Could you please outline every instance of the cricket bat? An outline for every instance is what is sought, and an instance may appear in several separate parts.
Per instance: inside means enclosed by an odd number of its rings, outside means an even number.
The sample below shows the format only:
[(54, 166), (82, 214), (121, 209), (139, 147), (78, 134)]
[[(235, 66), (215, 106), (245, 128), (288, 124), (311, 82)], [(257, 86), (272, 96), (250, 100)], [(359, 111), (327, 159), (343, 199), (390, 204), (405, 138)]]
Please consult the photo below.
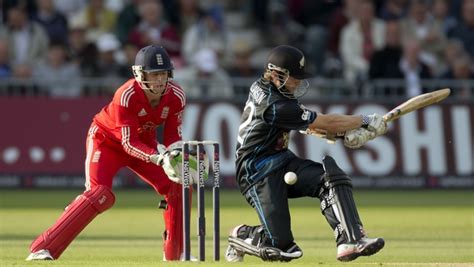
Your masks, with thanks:
[[(383, 116), (384, 121), (388, 123), (401, 117), (402, 116), (411, 112), (425, 107), (439, 102), (446, 98), (450, 95), (451, 90), (448, 88), (444, 88), (431, 92), (423, 94), (413, 97), (397, 106), (388, 112)], [(336, 138), (343, 138), (345, 133), (338, 133), (334, 135), (329, 135), (316, 131), (307, 131), (300, 131), (301, 133), (306, 134), (314, 135), (318, 137), (327, 139), (331, 143), (335, 142)]]
[(442, 89), (427, 93), (416, 96), (406, 101), (394, 108), (383, 116), (384, 121), (388, 123), (406, 114), (411, 112), (425, 107), (441, 101), (450, 95), (451, 89), (447, 88)]

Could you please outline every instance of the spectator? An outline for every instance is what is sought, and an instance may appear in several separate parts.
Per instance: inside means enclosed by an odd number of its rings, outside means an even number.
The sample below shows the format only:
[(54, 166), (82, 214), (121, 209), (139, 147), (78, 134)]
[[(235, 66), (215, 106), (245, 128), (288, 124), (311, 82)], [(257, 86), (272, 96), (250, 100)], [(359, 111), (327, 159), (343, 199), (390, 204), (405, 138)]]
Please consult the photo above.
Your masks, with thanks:
[(441, 68), (442, 69), (440, 77), (446, 77), (447, 73), (451, 70), (457, 58), (465, 56), (469, 56), (467, 52), (464, 48), (463, 44), (460, 40), (454, 39), (449, 39), (443, 53), (444, 57), (444, 63)]
[(456, 18), (450, 15), (449, 12), (449, 7), (447, 1), (448, 0), (434, 0), (433, 4), (432, 5), (432, 13), (436, 24), (440, 25), (440, 29), (441, 28), (444, 35), (447, 36), (449, 32), (451, 32), (457, 24), (457, 22)]
[(5, 78), (7, 78), (11, 77), (12, 73), (9, 57), (8, 48), (8, 43), (4, 40), (0, 40), (0, 79)]
[(331, 17), (328, 28), (328, 42), (327, 46), (328, 50), (332, 57), (339, 58), (339, 48), (341, 32), (345, 25), (356, 18), (357, 14), (357, 7), (359, 3), (359, 0), (343, 0), (343, 6), (334, 11), (334, 15)]
[(328, 28), (328, 35), (326, 47), (326, 56), (324, 60), (324, 64), (322, 66), (322, 73), (324, 77), (339, 78), (342, 76), (342, 65), (340, 57), (339, 48), (341, 33), (343, 28), (351, 21), (355, 19), (358, 3), (359, 5), (359, 0), (343, 0), (343, 6), (334, 11), (334, 14), (331, 18)]
[(269, 20), (267, 25), (262, 31), (264, 42), (264, 46), (271, 47), (283, 44), (302, 46), (305, 40), (305, 29), (302, 25), (291, 18), (288, 13), (287, 7), (283, 3), (274, 2), (269, 5), (269, 14), (268, 16)]
[(402, 55), (402, 51), (400, 26), (398, 20), (391, 20), (386, 22), (385, 27), (385, 46), (381, 49), (376, 51), (372, 57), (370, 62), (369, 75), (370, 80), (371, 79), (398, 78), (403, 78), (399, 65)]
[(9, 53), (11, 56), (12, 64), (25, 64), (24, 67), (43, 58), (47, 52), (49, 43), (47, 34), (41, 26), (37, 23), (29, 20), (26, 13), (22, 8), (15, 7), (8, 10), (7, 24), (0, 26), (0, 39), (8, 41)]
[(458, 26), (453, 29), (449, 36), (451, 38), (458, 39), (462, 41), (466, 50), (467, 50), (471, 57), (474, 58), (474, 0), (464, 0), (462, 7), (462, 20), (458, 25)]
[(140, 17), (138, 7), (144, 0), (130, 0), (123, 8), (119, 13), (117, 19), (115, 33), (122, 44), (128, 42), (128, 38), (129, 34), (132, 30), (140, 21)]
[(37, 0), (38, 9), (36, 13), (33, 17), (33, 20), (41, 24), (46, 31), (49, 37), (49, 42), (58, 42), (65, 43), (67, 42), (68, 26), (68, 22), (64, 15), (57, 11), (55, 8), (53, 0)]
[(380, 18), (384, 20), (396, 20), (401, 19), (406, 16), (407, 12), (408, 0), (386, 0), (385, 2), (384, 0), (379, 15), (380, 13)]
[(24, 64), (17, 64), (13, 65), (13, 69), (12, 76), (14, 83), (8, 87), (8, 95), (22, 95), (20, 96), (29, 95), (35, 95), (39, 94), (38, 87), (31, 81), (32, 75), (32, 69), (30, 64), (22, 63)]
[(384, 33), (384, 22), (374, 17), (374, 7), (372, 2), (368, 0), (364, 0), (359, 3), (357, 10), (357, 18), (353, 20), (343, 28), (340, 43), (340, 51), (344, 67), (344, 76), (347, 81), (352, 82), (364, 80), (367, 78), (368, 74), (370, 60), (374, 51), (383, 47), (385, 42)]
[(138, 52), (139, 52), (139, 48), (133, 44), (129, 43), (127, 43), (123, 45), (123, 50), (122, 48), (125, 58), (125, 63), (120, 66), (120, 70), (119, 71), (120, 77), (124, 78), (125, 79), (129, 79), (133, 77), (133, 75), (132, 68), (129, 66), (133, 66), (135, 63), (135, 58)]
[(139, 24), (130, 32), (128, 41), (138, 47), (142, 47), (153, 44), (162, 45), (168, 52), (172, 58), (179, 58), (181, 55), (181, 40), (176, 29), (164, 20), (162, 12), (162, 5), (156, 1), (145, 1), (139, 5), (139, 13), (141, 20)]
[(163, 1), (164, 8), (168, 21), (176, 27), (180, 36), (183, 36), (186, 31), (200, 20), (204, 13), (200, 6), (200, 1), (196, 0), (179, 0), (177, 1), (173, 0), (171, 1)]
[(422, 62), (420, 58), (421, 57), (420, 52), (421, 49), (419, 43), (415, 40), (406, 40), (403, 46), (403, 55), (399, 65), (404, 78), (406, 84), (406, 88), (404, 93), (402, 94), (406, 97), (412, 97), (424, 93), (424, 89), (422, 87), (421, 80), (431, 78), (430, 70), (427, 65)]
[(69, 22), (69, 20), (76, 14), (78, 10), (82, 10), (91, 0), (75, 0), (71, 1), (71, 0), (67, 1), (63, 0), (54, 0), (54, 5), (56, 8), (60, 13), (65, 15)]
[(108, 9), (104, 4), (104, 0), (92, 0), (87, 3), (78, 13), (74, 15), (71, 19), (75, 19), (82, 20), (86, 22), (87, 32), (87, 39), (90, 41), (95, 42), (102, 34), (106, 33), (113, 32), (115, 28), (116, 18), (116, 13), (112, 10)]
[(68, 50), (69, 48), (68, 54), (72, 61), (80, 67), (81, 76), (86, 78), (95, 77), (99, 75), (98, 63), (98, 53), (96, 45), (86, 39), (86, 33), (87, 29), (86, 22), (79, 17), (75, 17), (70, 21), (69, 26), (69, 34), (68, 39), (69, 43)]
[(120, 43), (116, 37), (112, 33), (107, 33), (99, 37), (96, 43), (97, 48), (99, 53), (98, 56), (98, 72), (100, 77), (111, 78), (120, 77), (120, 69), (121, 67), (117, 59), (118, 53), (120, 49)]
[(455, 80), (450, 87), (452, 88), (453, 94), (464, 98), (472, 96), (474, 87), (468, 80), (474, 80), (474, 74), (473, 63), (468, 54), (466, 54), (456, 58), (453, 63), (452, 68), (448, 72), (443, 78)]
[(419, 44), (421, 48), (421, 56), (423, 61), (429, 66), (434, 74), (440, 73), (440, 69), (436, 67), (441, 65), (443, 59), (442, 56), (442, 52), (446, 44), (446, 38), (440, 24), (437, 24), (429, 12), (427, 4), (427, 0), (412, 0), (409, 10), (409, 16), (401, 21), (403, 38), (409, 40), (416, 40)]
[(107, 33), (100, 36), (96, 42), (96, 46), (98, 51), (97, 66), (98, 67), (97, 76), (107, 81), (93, 87), (86, 88), (85, 93), (88, 95), (92, 93), (102, 95), (111, 95), (119, 84), (121, 75), (121, 70), (124, 68), (123, 65), (124, 62), (119, 61), (123, 58), (121, 52), (121, 45), (119, 41), (113, 33)]
[(73, 63), (67, 62), (67, 54), (65, 46), (60, 43), (52, 43), (49, 48), (46, 60), (38, 62), (33, 70), (33, 77), (40, 86), (40, 90), (50, 96), (57, 97), (78, 97), (81, 93), (81, 87), (79, 78), (81, 78), (79, 68)]
[(187, 63), (191, 63), (192, 60), (197, 51), (204, 49), (210, 49), (216, 52), (219, 60), (219, 64), (228, 62), (231, 57), (231, 51), (230, 49), (228, 32), (224, 28), (224, 20), (221, 8), (217, 7), (213, 7), (208, 9), (204, 16), (195, 24), (190, 27), (184, 34), (182, 46), (182, 51), (184, 59)]
[(232, 83), (229, 76), (226, 71), (219, 66), (217, 55), (212, 49), (202, 49), (196, 53), (189, 67), (175, 71), (175, 78), (186, 92), (186, 96), (192, 98), (198, 98), (203, 99), (213, 97), (226, 99), (230, 99), (233, 95)]
[(254, 67), (251, 62), (251, 58), (253, 53), (253, 49), (249, 43), (244, 41), (234, 41), (233, 58), (233, 64), (231, 64), (228, 70), (229, 75), (233, 78), (234, 84), (234, 91), (236, 94), (244, 96), (248, 94), (248, 83), (247, 79), (251, 79), (253, 80), (257, 78), (262, 74), (262, 70)]
[[(341, 0), (329, 1), (320, 1), (306, 0), (298, 1), (292, 0), (287, 4), (294, 17), (295, 21), (289, 21), (293, 24), (292, 27), (287, 27), (281, 32), (274, 35), (268, 39), (272, 39), (276, 36), (283, 36), (287, 35), (291, 36), (291, 41), (275, 43), (269, 45), (274, 46), (281, 44), (289, 44), (303, 49), (306, 53), (309, 70), (315, 73), (321, 73), (325, 59), (328, 41), (328, 30), (333, 19), (334, 14), (340, 9), (342, 5)], [(273, 17), (269, 15), (269, 19), (285, 24), (286, 16), (282, 19), (278, 18), (278, 14), (274, 14)], [(300, 40), (301, 36), (301, 25), (306, 31), (303, 36), (307, 40)], [(273, 1), (270, 7), (274, 6), (277, 1)], [(265, 32), (266, 28), (261, 31)]]

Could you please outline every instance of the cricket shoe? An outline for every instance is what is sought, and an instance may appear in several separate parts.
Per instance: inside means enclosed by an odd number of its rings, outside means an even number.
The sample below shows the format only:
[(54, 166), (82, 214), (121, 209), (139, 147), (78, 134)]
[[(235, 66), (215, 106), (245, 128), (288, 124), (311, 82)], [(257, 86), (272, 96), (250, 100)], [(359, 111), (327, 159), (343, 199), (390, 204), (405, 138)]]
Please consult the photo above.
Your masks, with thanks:
[(51, 255), (49, 251), (45, 249), (43, 249), (36, 252), (32, 252), (26, 259), (26, 261), (47, 260), (54, 260), (54, 259)]
[(337, 250), (337, 260), (345, 262), (354, 260), (360, 256), (369, 256), (375, 254), (383, 248), (385, 243), (383, 238), (374, 238), (362, 237), (357, 243), (353, 244), (344, 244), (338, 245)]
[[(228, 246), (225, 253), (225, 258), (227, 262), (242, 262), (244, 258), (245, 253), (242, 251), (237, 249), (230, 245), (228, 245)], [(238, 238), (238, 231), (243, 225), (238, 225), (232, 229), (229, 236), (231, 237)], [(251, 244), (251, 240), (252, 239), (248, 238), (247, 239), (243, 241)]]

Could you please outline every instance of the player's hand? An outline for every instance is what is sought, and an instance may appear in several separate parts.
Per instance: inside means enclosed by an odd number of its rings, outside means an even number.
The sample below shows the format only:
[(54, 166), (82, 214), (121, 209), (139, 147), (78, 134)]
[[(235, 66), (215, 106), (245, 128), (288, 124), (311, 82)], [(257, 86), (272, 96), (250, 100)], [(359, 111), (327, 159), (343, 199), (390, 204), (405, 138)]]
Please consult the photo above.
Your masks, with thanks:
[(181, 153), (178, 149), (174, 149), (168, 150), (164, 145), (160, 144), (158, 146), (158, 154), (150, 156), (150, 161), (155, 164), (161, 166), (169, 179), (177, 183), (179, 183), (181, 179), (181, 175), (180, 170), (181, 170), (179, 162), (181, 162)]
[(367, 130), (368, 130), (375, 133), (377, 137), (378, 136), (383, 135), (387, 130), (387, 125), (382, 116), (378, 114), (374, 113), (375, 114), (367, 115), (362, 115), (362, 122), (363, 120), (362, 126), (367, 128)]
[(360, 128), (352, 130), (346, 131), (344, 139), (344, 145), (349, 148), (354, 149), (359, 148), (364, 145), (370, 140), (374, 139), (376, 136), (375, 132), (370, 131), (364, 128)]
[[(176, 183), (182, 183), (182, 155), (181, 151), (180, 146), (174, 146), (173, 144), (166, 148), (162, 145), (158, 145), (158, 149), (159, 153), (150, 157), (150, 161), (156, 164), (161, 166), (167, 175), (169, 179)], [(198, 183), (198, 169), (197, 160), (196, 156), (190, 153), (189, 158), (189, 183), (192, 184)], [(209, 162), (208, 157), (205, 153), (204, 158), (204, 170), (202, 179), (206, 180), (208, 178), (209, 168)]]

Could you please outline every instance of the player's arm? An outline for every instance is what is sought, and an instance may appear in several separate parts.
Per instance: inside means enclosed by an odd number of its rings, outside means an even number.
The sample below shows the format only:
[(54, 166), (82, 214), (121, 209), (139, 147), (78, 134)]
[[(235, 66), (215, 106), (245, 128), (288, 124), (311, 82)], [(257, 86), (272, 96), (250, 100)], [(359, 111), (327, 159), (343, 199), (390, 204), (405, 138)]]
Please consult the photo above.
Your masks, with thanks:
[(141, 141), (138, 134), (138, 130), (140, 127), (138, 119), (134, 114), (130, 107), (120, 105), (117, 109), (116, 119), (117, 117), (117, 126), (120, 130), (121, 142), (123, 149), (130, 155), (137, 158), (150, 163), (150, 157), (155, 154), (157, 154), (157, 148), (152, 148), (145, 144)]
[(318, 113), (316, 120), (311, 123), (306, 131), (302, 131), (302, 133), (314, 135), (323, 138), (328, 139), (328, 142), (334, 142), (336, 137), (344, 138), (344, 144), (345, 146), (353, 149), (361, 147), (370, 140), (374, 139), (377, 136), (385, 133), (387, 125), (381, 116), (377, 114), (367, 115), (350, 115), (326, 114)]
[(363, 125), (363, 117), (358, 115), (350, 115), (328, 114), (318, 113), (316, 118), (308, 127), (308, 129), (316, 131), (324, 131), (328, 133), (335, 133), (346, 132), (346, 131), (362, 127)]
[(295, 101), (291, 101), (281, 100), (283, 101), (278, 101), (268, 106), (264, 112), (263, 117), (264, 121), (273, 126), (285, 129), (292, 130), (303, 130), (307, 129), (310, 124), (315, 120), (317, 115), (316, 112), (306, 109), (302, 107)]

